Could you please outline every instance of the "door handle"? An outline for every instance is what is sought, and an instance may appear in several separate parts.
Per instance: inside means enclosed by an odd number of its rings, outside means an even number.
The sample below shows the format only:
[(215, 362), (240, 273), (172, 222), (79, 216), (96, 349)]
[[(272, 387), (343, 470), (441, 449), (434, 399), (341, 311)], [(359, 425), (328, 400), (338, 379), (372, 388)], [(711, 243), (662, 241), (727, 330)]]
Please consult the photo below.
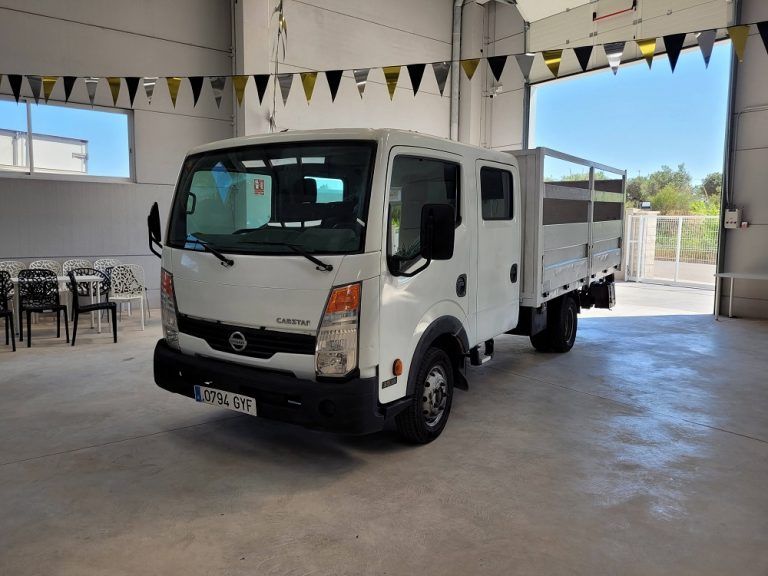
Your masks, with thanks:
[(518, 278), (518, 264), (516, 263), (512, 265), (510, 272), (510, 279), (512, 283), (516, 283)]

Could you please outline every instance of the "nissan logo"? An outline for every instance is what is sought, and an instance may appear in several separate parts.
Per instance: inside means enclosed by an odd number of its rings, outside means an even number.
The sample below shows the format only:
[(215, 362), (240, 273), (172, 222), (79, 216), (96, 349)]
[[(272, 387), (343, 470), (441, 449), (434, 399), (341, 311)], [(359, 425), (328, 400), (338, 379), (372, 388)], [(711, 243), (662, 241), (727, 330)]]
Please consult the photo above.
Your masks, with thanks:
[(242, 352), (247, 346), (247, 341), (242, 333), (238, 331), (231, 333), (228, 341), (232, 349), (237, 352)]

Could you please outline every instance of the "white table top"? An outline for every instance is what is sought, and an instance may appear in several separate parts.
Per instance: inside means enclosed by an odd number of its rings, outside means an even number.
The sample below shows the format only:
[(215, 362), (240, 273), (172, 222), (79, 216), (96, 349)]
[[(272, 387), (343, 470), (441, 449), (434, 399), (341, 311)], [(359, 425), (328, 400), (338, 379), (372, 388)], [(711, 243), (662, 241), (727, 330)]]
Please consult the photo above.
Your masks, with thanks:
[(717, 273), (716, 276), (723, 278), (741, 279), (762, 280), (768, 280), (768, 274), (750, 273)]
[[(101, 282), (103, 277), (95, 275), (76, 275), (76, 280), (80, 282)], [(57, 276), (57, 281), (60, 283), (69, 282), (69, 276)], [(18, 277), (17, 277), (10, 278), (11, 282), (16, 283), (20, 282)]]

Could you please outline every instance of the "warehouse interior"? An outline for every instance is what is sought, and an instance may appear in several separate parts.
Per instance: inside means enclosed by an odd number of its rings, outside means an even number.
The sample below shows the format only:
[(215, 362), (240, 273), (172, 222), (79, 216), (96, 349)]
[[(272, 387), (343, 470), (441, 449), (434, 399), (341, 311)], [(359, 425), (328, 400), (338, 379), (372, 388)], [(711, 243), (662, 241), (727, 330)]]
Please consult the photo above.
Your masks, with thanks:
[[(78, 78), (69, 91), (61, 79), (51, 84), (46, 104), (123, 114), (126, 139), (125, 174), (102, 176), (0, 166), (0, 260), (116, 259), (145, 270), (145, 296), (120, 318), (119, 343), (82, 323), (75, 348), (55, 337), (56, 324), (40, 318), (32, 348), (0, 346), (0, 573), (11, 574), (187, 573), (192, 574), (764, 574), (768, 572), (768, 420), (767, 416), (768, 272), (768, 51), (757, 24), (768, 21), (768, 4), (760, 0), (355, 0), (138, 0), (0, 0), (0, 130), (5, 112), (28, 123), (44, 100), (28, 75)], [(719, 216), (717, 272), (725, 275), (713, 294), (618, 283), (616, 311), (586, 312), (579, 318), (579, 341), (568, 355), (537, 354), (524, 338), (501, 336), (492, 361), (468, 371), (469, 391), (458, 391), (450, 424), (438, 440), (421, 448), (401, 444), (391, 430), (359, 438), (312, 431), (197, 404), (159, 389), (153, 382), (152, 351), (161, 335), (160, 262), (147, 245), (147, 213), (156, 201), (164, 227), (185, 154), (198, 145), (239, 136), (324, 128), (391, 128), (415, 131), (499, 151), (523, 150), (529, 143), (532, 86), (554, 79), (543, 52), (557, 51), (558, 78), (612, 67), (610, 45), (621, 42), (621, 65), (645, 58), (637, 39), (657, 38), (654, 66), (668, 65), (663, 36), (687, 33), (680, 48), (698, 49), (697, 31), (716, 30), (716, 42), (731, 43), (745, 24), (744, 54), (733, 54), (723, 161), (723, 200)], [(534, 54), (529, 72), (510, 56), (498, 79), (483, 59), (471, 79), (459, 60)], [(417, 94), (404, 66), (418, 62), (451, 64), (443, 87), (428, 65)], [(336, 96), (320, 73), (310, 99), (299, 73), (343, 70)], [(278, 83), (268, 82), (260, 100), (252, 74), (295, 74), (288, 98)], [(204, 77), (198, 95), (184, 81), (172, 96), (163, 78)], [(127, 78), (156, 79), (151, 96), (143, 80), (134, 99)], [(739, 208), (739, 227), (723, 228), (722, 221), (728, 209)], [(404, 65), (393, 89), (381, 67)], [(594, 45), (585, 67), (571, 48)], [(240, 102), (232, 78), (247, 78)], [(10, 76), (26, 76), (16, 93)], [(207, 75), (227, 78), (222, 90)], [(573, 113), (599, 116), (601, 110), (583, 109)], [(357, 71), (371, 68), (362, 83)], [(107, 78), (118, 78), (117, 94)], [(576, 140), (567, 152), (579, 155)]]

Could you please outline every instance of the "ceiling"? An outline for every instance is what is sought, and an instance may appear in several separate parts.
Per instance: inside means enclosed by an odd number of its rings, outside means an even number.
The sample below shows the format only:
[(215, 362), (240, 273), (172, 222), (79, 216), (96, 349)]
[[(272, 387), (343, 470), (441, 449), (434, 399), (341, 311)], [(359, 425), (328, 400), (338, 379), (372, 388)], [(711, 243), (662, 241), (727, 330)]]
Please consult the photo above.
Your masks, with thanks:
[(585, 4), (589, 4), (591, 0), (516, 0), (516, 5), (524, 20), (528, 22), (534, 22)]

